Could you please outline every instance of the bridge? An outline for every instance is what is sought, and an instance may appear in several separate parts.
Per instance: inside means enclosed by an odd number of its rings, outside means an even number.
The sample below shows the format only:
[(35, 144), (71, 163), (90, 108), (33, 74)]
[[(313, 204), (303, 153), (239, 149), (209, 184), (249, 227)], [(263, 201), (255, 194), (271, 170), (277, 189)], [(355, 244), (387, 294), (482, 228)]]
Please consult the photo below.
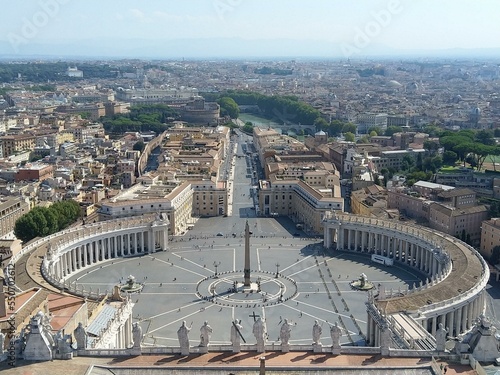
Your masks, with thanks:
[(295, 134), (300, 135), (302, 130), (303, 132), (304, 130), (304, 134), (313, 135), (317, 132), (316, 126), (314, 125), (291, 124), (290, 124), (285, 124), (287, 125), (273, 125), (272, 128), (280, 129), (283, 133), (287, 133), (290, 131), (294, 132)]

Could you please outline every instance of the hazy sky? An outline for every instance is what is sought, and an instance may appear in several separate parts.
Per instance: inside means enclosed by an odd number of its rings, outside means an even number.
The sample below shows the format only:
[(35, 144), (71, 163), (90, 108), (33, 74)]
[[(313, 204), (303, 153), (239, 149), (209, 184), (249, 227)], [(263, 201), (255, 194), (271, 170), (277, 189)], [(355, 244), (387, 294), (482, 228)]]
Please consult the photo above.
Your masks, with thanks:
[(500, 48), (500, 0), (308, 0), (139, 0), (20, 0), (2, 2), (0, 28), (0, 41), (19, 46), (51, 42), (64, 43), (105, 37), (129, 39), (151, 39), (155, 40), (192, 38), (233, 37), (248, 39), (275, 39), (279, 38), (322, 41), (342, 44), (346, 48), (361, 48), (369, 43), (397, 49), (496, 48)]

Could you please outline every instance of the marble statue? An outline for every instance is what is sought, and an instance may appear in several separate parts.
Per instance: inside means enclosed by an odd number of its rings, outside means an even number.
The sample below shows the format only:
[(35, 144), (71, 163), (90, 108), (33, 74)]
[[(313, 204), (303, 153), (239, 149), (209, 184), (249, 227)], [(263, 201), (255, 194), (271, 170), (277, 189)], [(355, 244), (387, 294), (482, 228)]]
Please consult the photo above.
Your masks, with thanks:
[(236, 319), (232, 323), (230, 333), (231, 331), (231, 341), (233, 348), (233, 352), (239, 352), (241, 347), (241, 333), (242, 327), (241, 322)]
[(381, 328), (380, 337), (380, 342), (381, 354), (384, 355), (388, 355), (391, 342), (391, 332), (387, 324), (383, 324)]
[(257, 351), (259, 352), (263, 352), (264, 350), (265, 336), (265, 331), (263, 321), (259, 317), (254, 323), (252, 331), (253, 334), (256, 339), (257, 343)]
[(315, 320), (312, 331), (313, 343), (313, 345), (321, 345), (320, 340), (322, 332), (322, 327), (319, 325), (317, 320)]
[(280, 340), (282, 345), (288, 345), (290, 337), (291, 331), (291, 325), (289, 324), (287, 319), (284, 319), (284, 322), (281, 327), (280, 332)]
[(182, 355), (188, 355), (189, 353), (189, 339), (188, 335), (191, 329), (191, 327), (187, 327), (186, 323), (184, 320), (181, 326), (178, 330), (177, 333)]
[(138, 349), (140, 348), (141, 343), (143, 336), (142, 332), (142, 328), (137, 322), (133, 324), (132, 334), (133, 338), (133, 348)]
[(77, 345), (77, 349), (85, 349), (87, 346), (87, 340), (88, 336), (81, 322), (79, 322), (77, 327), (74, 331), (74, 335)]
[(211, 333), (213, 332), (213, 330), (210, 326), (206, 320), (200, 329), (200, 342), (199, 346), (202, 347), (208, 347), (209, 345)]
[(57, 352), (60, 354), (65, 354), (72, 353), (71, 342), (71, 335), (65, 335), (61, 329), (56, 335), (54, 340), (56, 344)]
[(340, 349), (341, 345), (340, 344), (340, 338), (342, 334), (340, 327), (338, 327), (338, 323), (336, 321), (334, 325), (330, 327), (330, 333), (332, 340), (332, 347), (335, 349)]
[(448, 331), (444, 328), (442, 323), (439, 323), (439, 327), (436, 332), (435, 336), (436, 342), (436, 350), (439, 351), (444, 351), (445, 349), (445, 345)]
[(6, 337), (4, 333), (0, 332), (0, 357), (4, 352), (4, 347), (5, 337)]
[(359, 278), (360, 286), (361, 287), (365, 287), (367, 281), (367, 277), (366, 274), (362, 273), (361, 273)]

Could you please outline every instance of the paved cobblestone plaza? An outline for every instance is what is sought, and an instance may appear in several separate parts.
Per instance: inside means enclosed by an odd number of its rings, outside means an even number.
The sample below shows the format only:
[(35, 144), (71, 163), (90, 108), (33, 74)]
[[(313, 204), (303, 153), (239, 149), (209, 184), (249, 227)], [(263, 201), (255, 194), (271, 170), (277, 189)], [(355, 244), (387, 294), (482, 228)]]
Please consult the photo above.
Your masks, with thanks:
[[(229, 344), (231, 322), (235, 319), (241, 320), (243, 336), (248, 344), (255, 344), (251, 326), (258, 315), (265, 321), (268, 344), (279, 344), (279, 329), (285, 318), (292, 322), (293, 327), (290, 343), (297, 345), (310, 345), (312, 341), (311, 330), (316, 319), (323, 326), (322, 343), (327, 346), (331, 345), (328, 326), (337, 322), (343, 331), (341, 345), (363, 345), (366, 326), (366, 292), (353, 290), (349, 284), (363, 272), (375, 286), (382, 282), (387, 289), (398, 290), (419, 282), (421, 276), (411, 269), (403, 268), (396, 264), (392, 267), (383, 267), (372, 263), (367, 255), (342, 253), (325, 253), (321, 240), (292, 236), (289, 231), (291, 223), (284, 219), (252, 218), (222, 218), (200, 219), (193, 230), (171, 241), (169, 251), (138, 257), (111, 260), (71, 278), (86, 289), (110, 291), (115, 284), (124, 283), (130, 274), (144, 285), (141, 293), (132, 294), (132, 299), (136, 304), (134, 308), (134, 320), (140, 323), (145, 334), (144, 345), (178, 346), (176, 331), (184, 320), (191, 327), (190, 344), (195, 347), (198, 343), (199, 329), (206, 320), (213, 329), (211, 345)], [(233, 289), (235, 283), (243, 282), (244, 245), (243, 230), (247, 219), (253, 234), (250, 241), (251, 263), (251, 281), (260, 284), (260, 292), (247, 292)]]

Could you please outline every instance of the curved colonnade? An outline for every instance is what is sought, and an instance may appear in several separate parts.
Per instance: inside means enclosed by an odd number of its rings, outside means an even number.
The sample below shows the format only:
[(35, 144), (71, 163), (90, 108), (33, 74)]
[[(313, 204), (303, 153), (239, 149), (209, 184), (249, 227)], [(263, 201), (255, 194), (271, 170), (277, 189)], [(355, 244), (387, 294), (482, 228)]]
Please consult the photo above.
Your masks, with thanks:
[[(448, 336), (457, 336), (471, 329), (474, 323), (484, 311), (485, 304), (484, 291), (489, 278), (489, 269), (485, 261), (475, 249), (454, 237), (423, 227), (392, 221), (331, 212), (324, 216), (324, 246), (335, 250), (354, 251), (370, 254), (378, 254), (419, 270), (428, 277), (426, 282), (402, 292), (387, 291), (382, 287), (376, 297), (370, 296), (368, 303), (368, 323), (367, 342), (374, 347), (380, 344), (380, 332), (382, 325), (389, 324), (394, 337), (398, 336), (403, 346), (412, 347), (418, 334), (414, 330), (423, 329), (434, 336), (441, 323), (448, 331)], [(417, 322), (418, 327), (408, 327)]]
[(167, 218), (151, 215), (126, 218), (96, 223), (60, 232), (55, 235), (44, 238), (42, 244), (37, 241), (36, 246), (46, 246), (47, 250), (41, 266), (41, 272), (45, 279), (54, 286), (61, 289), (65, 288), (78, 294), (85, 294), (72, 289), (65, 281), (69, 276), (97, 263), (115, 258), (133, 256), (152, 253), (156, 251), (167, 250), (168, 246), (168, 230), (169, 224)]

